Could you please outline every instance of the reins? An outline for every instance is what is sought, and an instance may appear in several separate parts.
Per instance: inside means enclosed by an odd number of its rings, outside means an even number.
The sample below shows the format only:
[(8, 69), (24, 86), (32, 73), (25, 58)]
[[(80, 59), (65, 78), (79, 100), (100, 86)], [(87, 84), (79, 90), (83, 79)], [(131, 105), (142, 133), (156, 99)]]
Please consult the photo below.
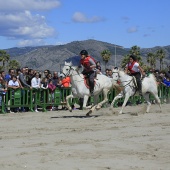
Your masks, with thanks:
[(82, 78), (83, 80), (77, 81), (79, 80), (76, 80), (77, 82), (84, 81), (84, 79), (84, 77), (82, 77), (81, 76), (78, 71), (79, 70), (75, 70), (72, 66), (68, 65), (64, 65), (67, 66), (70, 68), (66, 74), (64, 73), (63, 73), (65, 77), (69, 76), (72, 69), (73, 70), (77, 72), (77, 74), (72, 74), (72, 76), (79, 75), (81, 79)]
[[(134, 87), (130, 85), (129, 84), (133, 81), (133, 77), (131, 80), (127, 81), (121, 81), (121, 83), (125, 82), (129, 82), (123, 86), (124, 85), (120, 85), (120, 87), (124, 87), (124, 88), (129, 85), (132, 89)], [(120, 76), (118, 72), (114, 72), (112, 73), (117, 73), (119, 78), (120, 78)], [(118, 80), (117, 78), (116, 82)]]

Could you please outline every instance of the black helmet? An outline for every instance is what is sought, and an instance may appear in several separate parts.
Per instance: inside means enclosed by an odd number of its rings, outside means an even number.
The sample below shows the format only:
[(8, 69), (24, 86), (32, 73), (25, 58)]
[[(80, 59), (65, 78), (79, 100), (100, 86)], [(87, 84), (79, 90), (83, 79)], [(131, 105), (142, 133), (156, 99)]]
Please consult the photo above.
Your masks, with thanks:
[(82, 50), (80, 53), (80, 55), (86, 55), (87, 57), (88, 53), (86, 50)]

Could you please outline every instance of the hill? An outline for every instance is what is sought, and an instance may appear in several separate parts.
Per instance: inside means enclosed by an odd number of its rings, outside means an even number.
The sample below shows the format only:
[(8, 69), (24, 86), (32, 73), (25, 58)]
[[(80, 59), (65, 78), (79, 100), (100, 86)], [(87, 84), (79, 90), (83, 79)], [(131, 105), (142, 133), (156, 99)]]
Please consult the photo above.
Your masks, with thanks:
[[(20, 48), (15, 48), (5, 49), (7, 52), (11, 57), (11, 59), (14, 59), (20, 62), (22, 67), (23, 66), (27, 66), (34, 69), (41, 70), (48, 69), (52, 71), (59, 71), (65, 61), (70, 60), (71, 60), (75, 63), (79, 62), (79, 58), (77, 57), (82, 49), (86, 49), (89, 53), (92, 56), (97, 60), (101, 62), (102, 68), (104, 68), (104, 63), (100, 54), (102, 51), (108, 49), (112, 54), (110, 61), (107, 63), (107, 67), (115, 66), (115, 61), (117, 66), (119, 66), (122, 59), (124, 55), (128, 54), (130, 49), (126, 48), (123, 48), (119, 45), (109, 43), (95, 40), (86, 40), (84, 41), (74, 41), (70, 43), (64, 45), (48, 46), (28, 47)], [(161, 48), (166, 52), (166, 59), (165, 61), (170, 63), (170, 46), (165, 46), (167, 47), (163, 47), (145, 48), (141, 49), (141, 54), (143, 58), (143, 61), (146, 62), (146, 59), (147, 53), (151, 52), (155, 52), (157, 50)]]

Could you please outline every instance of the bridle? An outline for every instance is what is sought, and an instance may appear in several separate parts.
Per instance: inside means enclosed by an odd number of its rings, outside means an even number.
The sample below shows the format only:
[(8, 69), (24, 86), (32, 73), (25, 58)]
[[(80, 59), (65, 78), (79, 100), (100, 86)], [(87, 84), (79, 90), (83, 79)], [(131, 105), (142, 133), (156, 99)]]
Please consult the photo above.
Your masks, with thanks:
[[(71, 69), (72, 70), (74, 70), (74, 68), (73, 67), (69, 65), (64, 65), (66, 66), (70, 67), (69, 68), (67, 73), (66, 74), (62, 72), (62, 73), (65, 77), (70, 76)], [(72, 76), (77, 75), (78, 75), (82, 78), (79, 73), (78, 70), (75, 70), (77, 73), (72, 75)]]
[(72, 66), (68, 65), (64, 65), (67, 66), (70, 68), (66, 74), (62, 72), (62, 74), (66, 77), (70, 75), (70, 71), (73, 69)]

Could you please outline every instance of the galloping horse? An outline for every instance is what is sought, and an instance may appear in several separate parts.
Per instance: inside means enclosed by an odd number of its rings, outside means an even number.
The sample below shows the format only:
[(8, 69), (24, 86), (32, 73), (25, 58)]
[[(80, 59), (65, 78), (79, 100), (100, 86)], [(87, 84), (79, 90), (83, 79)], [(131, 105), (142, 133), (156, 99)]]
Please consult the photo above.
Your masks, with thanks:
[[(120, 71), (119, 69), (113, 69), (113, 80), (115, 81), (119, 80), (124, 88), (124, 90), (115, 97), (111, 104), (111, 108), (116, 100), (125, 96), (125, 98), (121, 109), (119, 113), (120, 114), (122, 114), (124, 107), (125, 107), (128, 100), (130, 96), (133, 96), (136, 92), (135, 81), (134, 81), (132, 76), (127, 75), (124, 71)], [(158, 92), (156, 80), (153, 74), (148, 75), (150, 76), (144, 78), (142, 81), (142, 95), (143, 95), (145, 100), (147, 103), (146, 113), (148, 113), (150, 109), (151, 104), (149, 100), (149, 94), (151, 93), (154, 97), (159, 105), (160, 109), (161, 112), (162, 108), (161, 110), (161, 104), (160, 100), (158, 96)]]
[[(86, 86), (84, 82), (84, 76), (77, 71), (77, 67), (76, 66), (72, 66), (72, 63), (70, 62), (65, 62), (65, 64), (62, 70), (62, 73), (66, 76), (70, 76), (71, 80), (72, 90), (72, 94), (66, 97), (66, 103), (69, 110), (70, 111), (72, 111), (72, 109), (69, 104), (68, 100), (71, 98), (76, 98), (76, 97), (80, 98), (84, 98), (83, 105), (83, 109), (86, 109), (87, 107), (87, 103), (88, 99), (91, 95), (89, 90)], [(108, 101), (107, 95), (110, 90), (113, 86), (113, 80), (104, 75), (98, 74), (97, 73), (97, 77), (95, 81), (94, 94), (94, 105), (86, 115), (88, 116), (90, 114), (96, 109), (100, 109), (102, 105)], [(97, 102), (100, 93), (103, 93), (104, 99), (104, 100), (97, 104)]]

